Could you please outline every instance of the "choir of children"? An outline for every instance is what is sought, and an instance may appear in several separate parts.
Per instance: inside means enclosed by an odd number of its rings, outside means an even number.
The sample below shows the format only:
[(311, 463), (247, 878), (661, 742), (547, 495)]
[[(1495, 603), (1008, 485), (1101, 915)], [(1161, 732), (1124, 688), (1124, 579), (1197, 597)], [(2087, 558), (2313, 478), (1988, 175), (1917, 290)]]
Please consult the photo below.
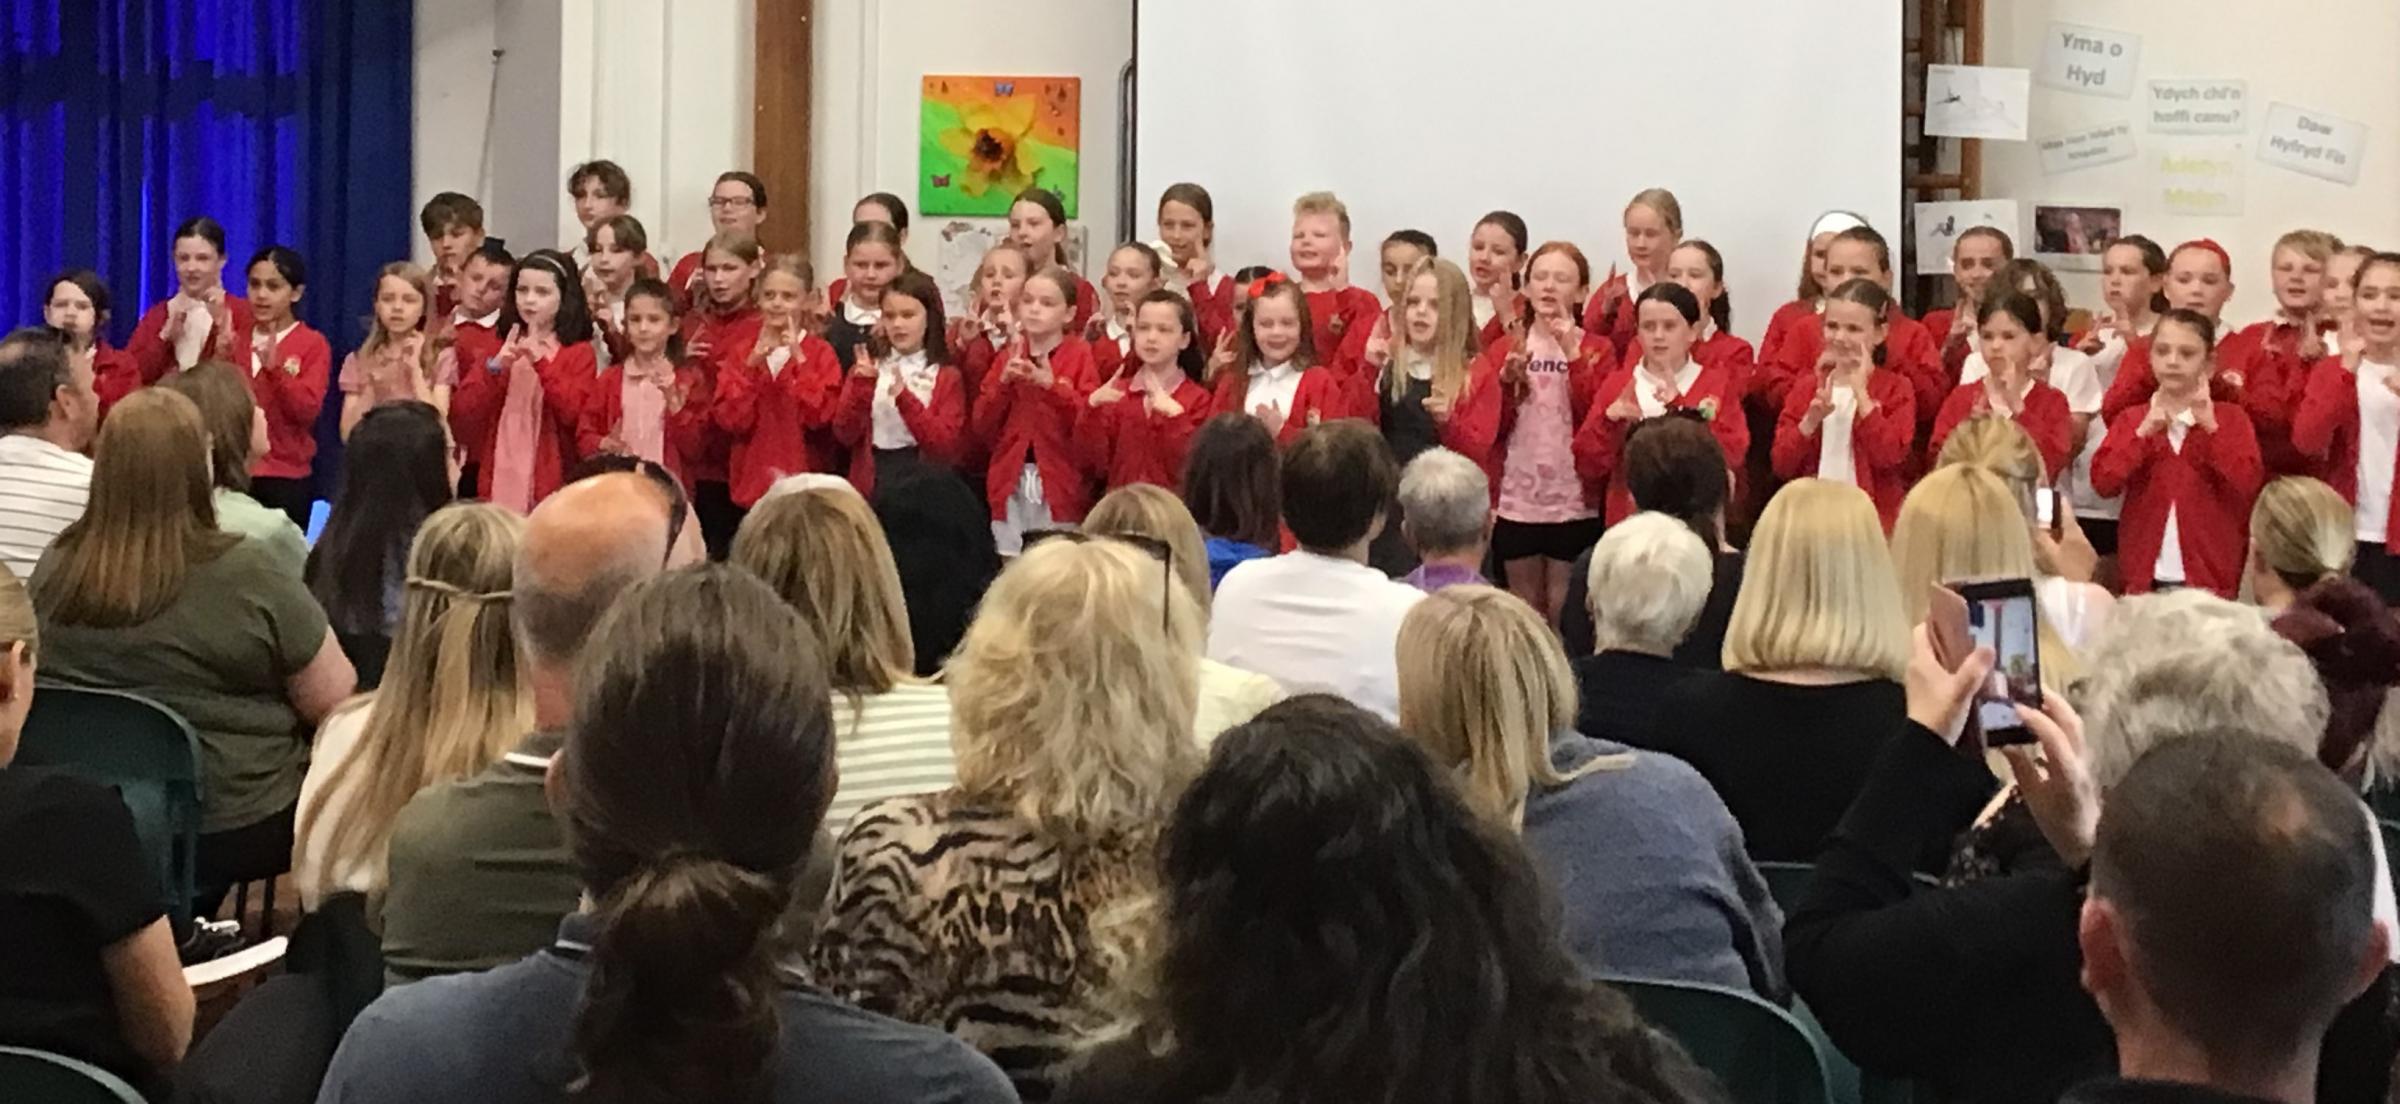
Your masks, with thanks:
[(1402, 458), (1438, 444), (1466, 454), (1492, 474), (1495, 561), (1512, 589), (1555, 617), (1573, 558), (1632, 508), (1619, 462), (1627, 431), (1649, 417), (1690, 417), (1708, 425), (1751, 504), (1778, 482), (1808, 475), (1861, 486), (1890, 524), (1909, 485), (1953, 431), (1975, 417), (2014, 418), (2035, 442), (2062, 501), (2136, 592), (2175, 584), (2231, 592), (2242, 576), (2249, 500), (2275, 474), (2317, 474), (2358, 506), (2359, 576), (2400, 600), (2393, 470), (2400, 455), (2400, 260), (2309, 230), (2283, 235), (2268, 258), (2276, 316), (2235, 330), (2220, 318), (2233, 286), (2232, 257), (2206, 239), (2167, 249), (2133, 234), (2105, 246), (2100, 305), (2072, 332), (2060, 282), (1989, 226), (1961, 233), (1950, 256), (1957, 302), (1913, 320), (1899, 312), (1887, 239), (1858, 216), (1831, 211), (1810, 225), (1796, 298), (1775, 310), (1758, 347), (1733, 334), (1723, 255), (1686, 231), (1676, 196), (1645, 189), (1622, 209), (1623, 250), (1602, 271), (1573, 243), (1534, 244), (1524, 218), (1496, 209), (1472, 226), (1463, 268), (1420, 229), (1393, 230), (1378, 243), (1381, 293), (1351, 285), (1351, 213), (1332, 193), (1308, 193), (1293, 205), (1288, 270), (1229, 270), (1215, 253), (1214, 202), (1199, 184), (1174, 184), (1157, 200), (1155, 243), (1129, 242), (1109, 253), (1098, 288), (1065, 266), (1068, 224), (1060, 197), (1037, 187), (1019, 195), (955, 317), (906, 253), (907, 205), (883, 192), (856, 205), (839, 278), (820, 293), (806, 263), (761, 252), (766, 188), (746, 171), (720, 175), (708, 201), (714, 236), (659, 279), (623, 170), (605, 160), (578, 167), (568, 185), (585, 232), (580, 255), (540, 250), (519, 260), (485, 240), (481, 205), (453, 192), (434, 197), (420, 219), (436, 264), (386, 266), (376, 283), (369, 334), (333, 376), (328, 342), (292, 315), (307, 283), (302, 258), (279, 246), (253, 257), (244, 298), (225, 291), (223, 229), (196, 217), (173, 235), (176, 293), (146, 309), (125, 351), (105, 344), (108, 290), (90, 271), (62, 273), (42, 289), (43, 316), (92, 367), (103, 403), (209, 358), (247, 368), (272, 444), (253, 481), (262, 500), (302, 514), (323, 390), (338, 377), (344, 430), (377, 403), (417, 398), (445, 410), (475, 494), (527, 509), (585, 455), (617, 451), (659, 463), (689, 484), (714, 548), (781, 475), (839, 471), (867, 490), (899, 458), (948, 467), (983, 485), (1001, 550), (1014, 553), (1028, 531), (1073, 525), (1103, 491), (1135, 482), (1177, 487), (1192, 436), (1213, 412), (1249, 414), (1280, 442), (1333, 418), (1374, 422)]

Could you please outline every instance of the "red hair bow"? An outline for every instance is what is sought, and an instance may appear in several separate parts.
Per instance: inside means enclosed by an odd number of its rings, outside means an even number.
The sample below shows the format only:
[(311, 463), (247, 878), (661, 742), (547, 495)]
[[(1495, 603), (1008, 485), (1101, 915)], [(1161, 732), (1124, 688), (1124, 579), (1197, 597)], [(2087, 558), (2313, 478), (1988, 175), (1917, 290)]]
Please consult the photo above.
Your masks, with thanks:
[(1287, 282), (1287, 278), (1282, 272), (1271, 272), (1252, 281), (1246, 289), (1246, 299), (1255, 300), (1265, 295), (1274, 288)]

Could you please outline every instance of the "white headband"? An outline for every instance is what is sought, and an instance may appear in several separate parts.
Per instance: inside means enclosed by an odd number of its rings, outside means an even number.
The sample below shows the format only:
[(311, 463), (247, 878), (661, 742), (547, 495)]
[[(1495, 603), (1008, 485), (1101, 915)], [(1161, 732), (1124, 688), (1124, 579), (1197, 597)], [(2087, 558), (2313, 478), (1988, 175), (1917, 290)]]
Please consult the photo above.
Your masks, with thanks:
[(1837, 234), (1850, 229), (1869, 225), (1863, 218), (1851, 212), (1837, 210), (1824, 213), (1813, 223), (1808, 235), (1809, 239), (1813, 241), (1816, 237), (1827, 234)]

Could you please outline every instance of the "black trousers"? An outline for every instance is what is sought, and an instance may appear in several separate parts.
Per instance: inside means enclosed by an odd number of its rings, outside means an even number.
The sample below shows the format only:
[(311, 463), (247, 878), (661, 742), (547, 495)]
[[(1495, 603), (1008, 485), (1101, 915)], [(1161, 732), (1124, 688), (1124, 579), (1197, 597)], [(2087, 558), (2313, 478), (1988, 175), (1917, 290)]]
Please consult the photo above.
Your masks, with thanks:
[(692, 504), (710, 561), (723, 562), (729, 557), (731, 543), (747, 512), (734, 502), (727, 481), (703, 481), (692, 484)]
[(2395, 557), (2384, 544), (2361, 542), (2357, 544), (2351, 573), (2354, 578), (2376, 592), (2388, 606), (2400, 606), (2400, 557)]
[(312, 478), (253, 477), (249, 494), (263, 505), (285, 512), (305, 533), (309, 525), (315, 497)]

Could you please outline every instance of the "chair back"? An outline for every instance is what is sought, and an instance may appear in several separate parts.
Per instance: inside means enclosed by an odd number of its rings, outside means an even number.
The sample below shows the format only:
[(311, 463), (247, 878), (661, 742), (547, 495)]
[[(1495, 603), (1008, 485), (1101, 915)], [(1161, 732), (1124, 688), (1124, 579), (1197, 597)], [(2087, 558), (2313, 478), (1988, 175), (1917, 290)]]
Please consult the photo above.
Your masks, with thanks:
[(1764, 879), (1776, 904), (1787, 918), (1794, 912), (1814, 874), (1814, 865), (1809, 863), (1782, 861), (1760, 861), (1755, 864)]
[(1608, 977), (1604, 981), (1625, 993), (1645, 1020), (1680, 1043), (1698, 1065), (1715, 1077), (1725, 1090), (1725, 1098), (1747, 1104), (1830, 1104), (1829, 1058), (1799, 1021), (1786, 1011), (1750, 993), (1701, 983)]
[(0, 1045), (0, 1100), (35, 1102), (46, 1104), (144, 1104), (144, 1097), (121, 1078), (89, 1063), (51, 1052)]
[(17, 762), (63, 770), (116, 789), (132, 815), (136, 834), (166, 898), (166, 906), (179, 932), (189, 919), (194, 892), (195, 858), (201, 815), (201, 770), (199, 744), (192, 726), (169, 708), (133, 693), (39, 683), (22, 736)]

